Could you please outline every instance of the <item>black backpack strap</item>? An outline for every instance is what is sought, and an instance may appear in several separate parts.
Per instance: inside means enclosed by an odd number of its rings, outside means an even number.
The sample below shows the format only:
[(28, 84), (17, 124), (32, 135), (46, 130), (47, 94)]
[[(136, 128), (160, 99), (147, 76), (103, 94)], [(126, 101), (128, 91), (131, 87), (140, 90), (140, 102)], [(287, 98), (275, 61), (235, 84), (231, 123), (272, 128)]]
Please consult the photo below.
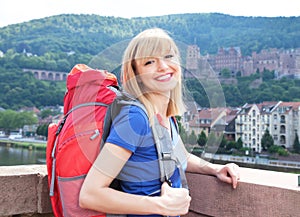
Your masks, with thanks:
[(139, 107), (148, 115), (147, 111), (143, 104), (132, 96), (124, 91), (118, 90), (114, 90), (116, 94), (116, 98), (115, 99), (112, 103), (113, 104), (109, 105), (105, 116), (103, 128), (103, 132), (100, 147), (102, 149), (105, 142), (109, 135), (110, 130), (112, 123), (114, 119), (120, 112), (123, 106), (132, 105), (138, 106)]

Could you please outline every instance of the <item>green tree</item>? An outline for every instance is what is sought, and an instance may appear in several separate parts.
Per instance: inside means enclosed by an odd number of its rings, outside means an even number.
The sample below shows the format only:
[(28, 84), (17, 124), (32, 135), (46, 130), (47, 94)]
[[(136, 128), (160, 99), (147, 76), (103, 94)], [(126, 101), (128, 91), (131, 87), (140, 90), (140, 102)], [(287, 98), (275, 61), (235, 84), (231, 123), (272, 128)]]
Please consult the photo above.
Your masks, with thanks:
[(264, 70), (262, 74), (262, 77), (264, 81), (270, 80), (275, 78), (274, 73), (274, 71), (270, 71), (265, 69)]
[(36, 134), (42, 136), (47, 137), (48, 135), (48, 128), (49, 124), (42, 124), (44, 125), (39, 125), (36, 131)]
[(300, 147), (299, 138), (297, 133), (295, 133), (295, 139), (293, 145), (294, 150), (296, 153), (300, 153)]
[(270, 146), (268, 150), (270, 153), (276, 153), (281, 156), (288, 156), (289, 154), (287, 150), (280, 146), (274, 145), (272, 146)]
[(221, 73), (222, 77), (226, 78), (230, 78), (231, 76), (231, 71), (227, 68), (225, 68), (221, 70)]
[(231, 141), (229, 142), (228, 142), (226, 146), (226, 150), (229, 151), (233, 149), (236, 149), (236, 142), (235, 141)]
[(34, 116), (33, 113), (29, 112), (18, 112), (11, 110), (7, 110), (0, 112), (0, 128), (4, 129), (4, 130), (8, 136), (10, 133), (10, 131), (15, 130), (22, 128), (23, 128), (24, 125), (29, 125), (37, 123), (37, 117)]
[(186, 144), (188, 141), (188, 136), (186, 131), (182, 125), (181, 121), (181, 117), (180, 116), (176, 116), (176, 121), (177, 119), (179, 133), (183, 143)]
[(263, 150), (267, 150), (272, 146), (274, 145), (274, 141), (271, 135), (270, 134), (268, 129), (266, 129), (264, 134), (261, 140), (261, 145), (263, 149)]
[(188, 139), (189, 144), (193, 145), (196, 144), (197, 144), (197, 137), (194, 131), (194, 129), (189, 136)]
[(202, 132), (198, 135), (197, 141), (198, 145), (202, 147), (205, 146), (205, 145), (207, 141), (207, 137), (204, 131), (200, 131)]
[(26, 125), (30, 125), (39, 123), (38, 122), (38, 118), (34, 114), (33, 112), (28, 112), (24, 111), (26, 112), (18, 112), (17, 115), (18, 125), (17, 127), (21, 128)]
[(207, 142), (206, 144), (206, 148), (207, 152), (209, 152), (216, 153), (216, 152), (219, 148), (219, 146), (221, 142), (222, 138), (221, 136), (217, 136), (215, 132), (213, 131), (211, 131), (208, 136)]
[(223, 134), (222, 139), (220, 144), (220, 148), (225, 148), (227, 145), (228, 141), (226, 140), (224, 135)]
[(49, 109), (45, 109), (41, 111), (40, 116), (43, 120), (45, 118), (48, 117), (54, 113)]
[(299, 86), (291, 86), (288, 90), (288, 92), (291, 98), (299, 98), (300, 94), (300, 90)]
[(0, 113), (0, 128), (4, 129), (4, 130), (7, 136), (8, 135), (10, 134), (10, 131), (15, 130), (18, 126), (19, 125), (17, 121), (17, 112), (16, 112), (12, 110), (6, 110), (1, 112)]
[(186, 131), (184, 130), (180, 132), (180, 136), (182, 140), (182, 141), (184, 144), (188, 143), (188, 136)]
[(239, 137), (236, 143), (236, 148), (239, 150), (243, 148), (243, 142), (241, 137)]

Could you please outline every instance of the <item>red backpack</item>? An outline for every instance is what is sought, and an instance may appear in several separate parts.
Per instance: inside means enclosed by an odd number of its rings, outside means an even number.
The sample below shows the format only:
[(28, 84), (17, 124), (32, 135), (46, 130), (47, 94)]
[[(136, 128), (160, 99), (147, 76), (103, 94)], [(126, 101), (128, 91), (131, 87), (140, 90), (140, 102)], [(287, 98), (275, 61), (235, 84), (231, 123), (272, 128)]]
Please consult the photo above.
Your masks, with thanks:
[[(106, 216), (106, 214), (90, 210), (79, 208), (79, 193), (85, 177), (101, 149), (109, 133), (110, 126), (113, 118), (109, 109), (111, 107), (118, 107), (113, 110), (116, 115), (121, 106), (114, 106), (116, 101), (120, 104), (125, 105), (134, 104), (140, 106), (145, 110), (139, 102), (123, 92), (119, 91), (117, 79), (115, 75), (104, 70), (95, 70), (83, 64), (77, 64), (67, 76), (67, 91), (64, 98), (64, 118), (57, 124), (51, 123), (48, 128), (48, 137), (46, 153), (46, 160), (48, 175), (48, 181), (53, 212), (56, 217), (65, 217), (70, 216), (79, 217), (93, 217)], [(160, 130), (157, 132), (153, 132), (155, 139), (159, 156), (160, 162), (161, 180), (164, 181), (168, 175), (163, 168), (168, 161), (171, 165), (166, 165), (171, 168), (178, 167), (176, 156), (172, 158), (164, 159), (165, 152), (173, 154), (164, 144), (169, 144), (169, 141), (164, 141), (166, 133)], [(182, 182), (186, 183), (185, 177), (183, 173)], [(177, 165), (173, 165), (175, 161)]]
[(108, 106), (112, 103), (116, 96), (116, 92), (107, 87), (118, 87), (117, 79), (114, 75), (103, 70), (94, 70), (83, 64), (77, 64), (67, 76), (67, 91), (64, 98), (64, 117), (59, 124), (50, 124), (48, 130), (48, 137), (46, 154), (47, 166), (51, 200), (54, 215), (58, 217), (67, 216), (104, 216), (106, 215), (89, 210), (81, 209), (78, 202), (80, 188), (87, 173), (98, 154), (99, 154), (105, 116)]

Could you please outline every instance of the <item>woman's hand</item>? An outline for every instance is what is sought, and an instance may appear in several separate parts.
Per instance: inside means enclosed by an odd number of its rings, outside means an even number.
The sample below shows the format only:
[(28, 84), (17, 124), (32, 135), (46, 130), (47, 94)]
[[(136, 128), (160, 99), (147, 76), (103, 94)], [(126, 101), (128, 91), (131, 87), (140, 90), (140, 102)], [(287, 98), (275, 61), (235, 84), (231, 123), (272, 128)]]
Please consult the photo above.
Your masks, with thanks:
[(162, 210), (162, 214), (166, 216), (174, 216), (183, 215), (188, 213), (190, 204), (191, 198), (189, 195), (189, 191), (187, 189), (181, 188), (174, 188), (170, 187), (166, 182), (162, 184), (161, 191), (161, 198), (162, 202), (161, 205)]
[(222, 181), (233, 185), (234, 190), (237, 186), (238, 182), (240, 178), (239, 170), (239, 166), (233, 163), (230, 163), (223, 166), (219, 169), (217, 170), (216, 177)]

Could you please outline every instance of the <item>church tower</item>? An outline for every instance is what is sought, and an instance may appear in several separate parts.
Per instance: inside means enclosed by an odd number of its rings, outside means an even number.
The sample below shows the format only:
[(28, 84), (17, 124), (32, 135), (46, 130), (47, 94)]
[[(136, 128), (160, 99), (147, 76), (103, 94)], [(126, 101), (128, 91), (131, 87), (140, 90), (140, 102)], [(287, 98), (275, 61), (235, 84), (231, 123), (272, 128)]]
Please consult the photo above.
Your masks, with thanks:
[(196, 45), (189, 45), (187, 49), (186, 65), (186, 69), (189, 70), (197, 70), (198, 68), (198, 62), (200, 58), (200, 48)]

